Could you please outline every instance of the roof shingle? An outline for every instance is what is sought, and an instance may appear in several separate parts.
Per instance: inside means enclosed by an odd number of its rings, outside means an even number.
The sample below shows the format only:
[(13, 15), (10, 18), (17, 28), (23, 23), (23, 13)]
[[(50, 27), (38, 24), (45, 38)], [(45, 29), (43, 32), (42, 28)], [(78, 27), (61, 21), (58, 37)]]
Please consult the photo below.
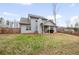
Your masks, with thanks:
[(20, 20), (20, 24), (26, 24), (24, 25), (29, 24), (30, 24), (30, 22), (28, 18), (21, 18)]

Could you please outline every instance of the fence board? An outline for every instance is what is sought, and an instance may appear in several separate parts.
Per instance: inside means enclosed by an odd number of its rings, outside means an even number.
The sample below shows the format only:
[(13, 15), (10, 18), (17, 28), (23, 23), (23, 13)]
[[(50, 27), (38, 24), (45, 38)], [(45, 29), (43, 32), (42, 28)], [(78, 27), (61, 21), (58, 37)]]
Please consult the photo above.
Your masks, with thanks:
[(0, 28), (0, 34), (19, 34), (20, 32), (20, 28)]

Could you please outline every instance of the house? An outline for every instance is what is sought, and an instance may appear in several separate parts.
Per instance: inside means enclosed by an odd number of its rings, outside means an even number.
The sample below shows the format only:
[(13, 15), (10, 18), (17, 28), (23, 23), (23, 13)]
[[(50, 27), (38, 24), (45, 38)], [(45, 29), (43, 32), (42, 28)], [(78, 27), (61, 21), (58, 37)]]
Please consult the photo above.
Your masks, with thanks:
[(64, 27), (64, 32), (75, 32), (74, 29), (75, 28), (69, 27), (65, 28)]
[(41, 16), (34, 15), (30, 14), (28, 14), (28, 18), (21, 17), (23, 18), (20, 19), (20, 23), (21, 33), (43, 33), (52, 32), (56, 32), (56, 27), (55, 23), (51, 20), (49, 20)]
[(62, 33), (67, 32), (75, 32), (73, 27), (59, 27), (58, 25), (57, 30), (57, 32), (64, 32)]

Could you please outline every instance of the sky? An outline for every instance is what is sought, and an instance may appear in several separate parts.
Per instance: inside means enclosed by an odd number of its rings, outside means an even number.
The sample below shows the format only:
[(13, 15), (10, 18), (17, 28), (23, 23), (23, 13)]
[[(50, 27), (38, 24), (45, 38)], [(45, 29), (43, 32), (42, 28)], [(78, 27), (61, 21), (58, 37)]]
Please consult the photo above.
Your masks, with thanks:
[[(53, 3), (0, 3), (0, 17), (4, 17), (4, 19), (13, 21), (14, 20), (20, 20), (21, 17), (27, 17), (29, 13), (30, 14), (39, 15), (45, 17), (49, 19), (53, 19)], [(76, 24), (74, 23), (79, 21), (78, 19), (79, 13), (79, 4), (77, 3), (58, 3), (57, 6), (57, 15), (56, 16), (57, 20), (55, 21), (57, 21), (57, 25), (60, 26), (67, 26), (68, 23), (69, 25), (69, 23), (73, 25)]]

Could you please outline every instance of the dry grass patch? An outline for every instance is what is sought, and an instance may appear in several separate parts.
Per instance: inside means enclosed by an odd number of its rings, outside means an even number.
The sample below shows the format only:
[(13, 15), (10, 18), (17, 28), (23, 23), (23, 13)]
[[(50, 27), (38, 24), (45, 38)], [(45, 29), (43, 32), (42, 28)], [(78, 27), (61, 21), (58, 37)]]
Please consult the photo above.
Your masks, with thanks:
[(65, 34), (60, 33), (56, 33), (54, 34), (50, 34), (38, 35), (40, 34), (36, 35), (37, 34), (33, 35), (29, 35), (31, 34), (25, 35), (27, 34), (23, 35), (25, 34), (7, 34), (9, 35), (5, 34), (0, 34), (0, 54), (24, 54), (22, 55), (27, 54), (29, 54), (27, 55), (32, 54), (38, 54), (36, 55), (41, 54), (49, 54), (47, 55), (52, 54), (68, 54), (66, 55), (71, 54), (79, 54), (79, 37), (77, 36)]

